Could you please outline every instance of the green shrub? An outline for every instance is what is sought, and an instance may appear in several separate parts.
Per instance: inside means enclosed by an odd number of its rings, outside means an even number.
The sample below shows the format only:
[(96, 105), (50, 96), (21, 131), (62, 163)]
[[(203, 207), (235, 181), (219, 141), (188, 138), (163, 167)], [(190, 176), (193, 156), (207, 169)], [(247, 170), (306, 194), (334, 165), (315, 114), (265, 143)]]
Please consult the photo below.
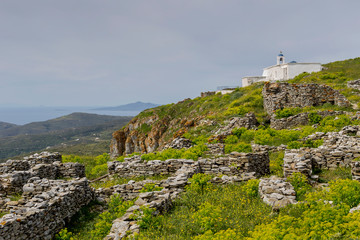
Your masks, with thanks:
[(66, 229), (68, 228), (63, 228), (65, 229), (62, 229), (59, 233), (55, 235), (55, 240), (75, 240), (73, 233), (70, 232)]
[(203, 233), (209, 230), (218, 231), (219, 231), (222, 226), (222, 221), (224, 221), (223, 217), (222, 219), (221, 209), (219, 206), (215, 206), (208, 202), (205, 202), (200, 206), (198, 211), (197, 211), (192, 215), (192, 219), (195, 225), (198, 225), (201, 233)]
[(283, 177), (283, 166), (284, 160), (283, 162), (284, 155), (284, 151), (280, 151), (276, 152), (271, 152), (269, 153), (270, 167), (270, 173), (279, 177)]
[(237, 136), (233, 135), (230, 135), (226, 137), (224, 142), (226, 143), (224, 144), (234, 144), (238, 142), (238, 140)]
[(230, 229), (224, 230), (220, 230), (219, 232), (215, 232), (215, 233), (211, 230), (205, 232), (204, 234), (196, 236), (194, 239), (195, 240), (239, 240), (244, 238), (234, 230), (229, 228)]
[(305, 194), (309, 191), (311, 190), (311, 185), (309, 185), (308, 181), (306, 176), (299, 172), (295, 172), (290, 176), (288, 177), (288, 181), (291, 183), (295, 190), (296, 194), (297, 200), (304, 200)]
[(322, 119), (322, 117), (318, 114), (314, 112), (312, 112), (308, 114), (309, 123), (312, 124), (316, 124), (320, 123), (320, 122)]
[(279, 109), (275, 111), (275, 114), (277, 118), (287, 118), (287, 117), (295, 115), (301, 112), (302, 111), (301, 109), (296, 107), (297, 108), (289, 108)]
[(246, 182), (246, 183), (243, 187), (245, 191), (248, 196), (254, 198), (258, 196), (258, 191), (260, 180), (256, 179), (250, 179), (250, 180)]
[(144, 154), (141, 157), (142, 160), (147, 160), (145, 161), (154, 160), (158, 160), (177, 159), (181, 159), (181, 158), (197, 160), (198, 158), (204, 154), (204, 152), (208, 150), (207, 146), (204, 144), (200, 144), (187, 149), (171, 149), (173, 148), (166, 149), (160, 152)]
[(194, 174), (192, 178), (189, 179), (190, 185), (186, 186), (186, 189), (189, 191), (195, 192), (199, 194), (199, 193), (203, 194), (211, 189), (213, 185), (210, 181), (212, 178), (212, 176), (200, 173), (196, 173), (198, 174)]
[(244, 152), (249, 153), (247, 152), (252, 152), (252, 148), (251, 145), (243, 142), (239, 142), (241, 143), (233, 144), (227, 144), (224, 149), (225, 153), (238, 152)]
[(115, 219), (120, 217), (125, 214), (126, 210), (133, 205), (134, 201), (123, 201), (120, 195), (113, 195), (110, 199), (108, 210), (100, 214), (99, 217), (98, 221), (95, 223), (94, 228), (91, 232), (92, 239), (103, 239), (109, 232), (112, 226), (112, 223)]
[(330, 191), (329, 192), (329, 199), (333, 201), (336, 204), (344, 203), (348, 205), (349, 207), (353, 207), (357, 206), (360, 202), (360, 182), (356, 181), (357, 180), (344, 179), (340, 179), (338, 180), (329, 182)]

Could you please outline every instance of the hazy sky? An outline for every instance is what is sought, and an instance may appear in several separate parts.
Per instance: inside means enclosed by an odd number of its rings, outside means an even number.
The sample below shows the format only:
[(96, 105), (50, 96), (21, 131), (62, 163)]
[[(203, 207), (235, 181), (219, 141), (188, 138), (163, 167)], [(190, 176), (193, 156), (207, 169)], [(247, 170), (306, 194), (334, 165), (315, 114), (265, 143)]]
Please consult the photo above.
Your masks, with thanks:
[(287, 61), (326, 63), (360, 56), (360, 0), (354, 0), (215, 0), (42, 0), (0, 0), (0, 106), (13, 104), (38, 106), (105, 105), (114, 106), (140, 100), (141, 101), (164, 104), (198, 96), (201, 91), (212, 90), (221, 85), (240, 85), (241, 77), (249, 75), (261, 75), (262, 68), (275, 64), (278, 51), (283, 51)]

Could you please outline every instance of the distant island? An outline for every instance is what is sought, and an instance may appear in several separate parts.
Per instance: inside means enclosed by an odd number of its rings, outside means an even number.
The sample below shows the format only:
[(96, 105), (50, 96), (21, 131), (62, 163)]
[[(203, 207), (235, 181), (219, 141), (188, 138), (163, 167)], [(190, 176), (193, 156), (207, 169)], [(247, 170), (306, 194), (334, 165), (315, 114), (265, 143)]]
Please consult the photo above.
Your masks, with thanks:
[(145, 102), (138, 101), (138, 102), (121, 105), (113, 107), (104, 107), (92, 109), (92, 110), (115, 111), (142, 111), (146, 109), (153, 108), (159, 106), (159, 104), (147, 103), (143, 103)]

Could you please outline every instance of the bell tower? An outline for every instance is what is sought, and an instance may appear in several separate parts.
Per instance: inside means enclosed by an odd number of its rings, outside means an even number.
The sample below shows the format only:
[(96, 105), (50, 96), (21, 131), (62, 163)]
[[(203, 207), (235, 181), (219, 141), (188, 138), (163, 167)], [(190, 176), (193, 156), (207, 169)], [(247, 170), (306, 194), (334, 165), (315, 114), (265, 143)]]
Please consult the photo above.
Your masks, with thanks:
[(282, 51), (281, 50), (277, 57), (277, 65), (284, 64), (285, 62), (285, 58), (283, 54), (282, 55)]

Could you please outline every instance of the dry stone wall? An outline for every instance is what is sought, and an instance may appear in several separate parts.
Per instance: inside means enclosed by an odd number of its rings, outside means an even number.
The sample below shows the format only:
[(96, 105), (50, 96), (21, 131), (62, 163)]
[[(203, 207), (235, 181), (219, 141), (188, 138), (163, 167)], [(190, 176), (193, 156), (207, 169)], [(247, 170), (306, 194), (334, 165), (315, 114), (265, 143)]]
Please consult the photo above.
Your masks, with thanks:
[[(14, 202), (10, 202), (7, 206), (11, 213), (3, 216), (0, 220), (0, 239), (6, 240), (39, 239), (50, 239), (65, 226), (65, 221), (68, 221), (75, 213), (79, 211), (81, 207), (87, 204), (94, 198), (94, 194), (92, 190), (89, 186), (86, 178), (71, 181), (57, 180), (40, 180), (40, 178), (33, 178), (29, 183), (24, 186), (27, 199), (20, 204), (20, 201)], [(42, 192), (47, 189), (49, 190)]]
[(323, 139), (324, 141), (323, 145), (317, 148), (310, 149), (308, 148), (294, 149), (285, 151), (284, 160), (284, 177), (290, 176), (294, 172), (300, 172), (310, 177), (314, 168), (321, 169), (335, 169), (339, 167), (351, 167), (352, 161), (356, 158), (360, 158), (360, 138), (346, 135), (346, 134), (357, 135), (359, 131), (359, 126), (348, 126), (339, 132), (317, 133), (309, 136), (307, 139)]
[(293, 186), (283, 178), (278, 178), (273, 176), (270, 178), (264, 178), (260, 180), (259, 187), (259, 194), (261, 198), (265, 203), (269, 205), (274, 209), (278, 209), (287, 206), (287, 205), (296, 203), (296, 194)]
[(350, 81), (347, 82), (347, 87), (355, 89), (360, 90), (360, 79), (356, 80)]
[(272, 83), (266, 82), (262, 91), (264, 102), (264, 107), (266, 111), (271, 116), (276, 110), (285, 108), (296, 107), (318, 106), (323, 104), (328, 103), (342, 107), (349, 107), (350, 103), (344, 96), (337, 91), (326, 85), (310, 84), (292, 84), (284, 82), (278, 83)]
[(173, 174), (183, 166), (185, 165), (198, 167), (199, 171), (202, 173), (211, 174), (240, 175), (244, 173), (253, 172), (260, 176), (269, 173), (269, 158), (267, 152), (247, 153), (238, 153), (234, 152), (223, 157), (216, 157), (213, 159), (200, 159), (196, 161), (185, 159), (171, 159), (163, 161), (158, 160), (148, 161), (142, 161), (138, 155), (135, 160), (133, 157), (130, 161), (120, 162), (118, 161), (108, 162), (108, 172), (111, 174), (115, 174), (124, 177), (129, 177), (149, 175), (149, 176), (156, 175), (169, 175)]
[(7, 162), (0, 164), (0, 194), (11, 194), (21, 192), (23, 186), (30, 178), (35, 177), (51, 179), (64, 178), (70, 178), (85, 177), (85, 168), (82, 164), (76, 163), (62, 163), (61, 160), (62, 160), (61, 155), (57, 153), (52, 153), (44, 152), (42, 153), (33, 155), (29, 157), (25, 157), (24, 160), (8, 160)]

